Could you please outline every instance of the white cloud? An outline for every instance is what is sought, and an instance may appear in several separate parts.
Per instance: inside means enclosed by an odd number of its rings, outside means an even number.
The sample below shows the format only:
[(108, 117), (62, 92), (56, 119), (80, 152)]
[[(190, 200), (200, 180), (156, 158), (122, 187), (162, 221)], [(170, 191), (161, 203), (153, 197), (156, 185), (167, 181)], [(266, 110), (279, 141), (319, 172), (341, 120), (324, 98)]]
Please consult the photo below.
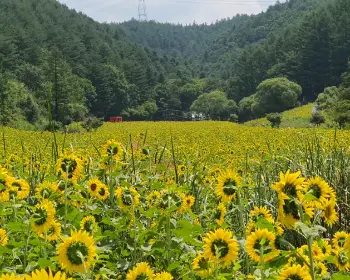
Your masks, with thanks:
[[(251, 14), (255, 14), (261, 12), (266, 6), (266, 0), (264, 0), (264, 5), (262, 6), (259, 0), (146, 0), (148, 19), (162, 22), (181, 23), (186, 24), (195, 21), (198, 23), (210, 23), (220, 19), (234, 16), (238, 13)], [(98, 21), (103, 22), (119, 22), (126, 21), (132, 18), (137, 18), (138, 12), (138, 0), (59, 0), (60, 2), (65, 3), (68, 7), (73, 8), (84, 13)], [(271, 0), (272, 5), (275, 1)]]

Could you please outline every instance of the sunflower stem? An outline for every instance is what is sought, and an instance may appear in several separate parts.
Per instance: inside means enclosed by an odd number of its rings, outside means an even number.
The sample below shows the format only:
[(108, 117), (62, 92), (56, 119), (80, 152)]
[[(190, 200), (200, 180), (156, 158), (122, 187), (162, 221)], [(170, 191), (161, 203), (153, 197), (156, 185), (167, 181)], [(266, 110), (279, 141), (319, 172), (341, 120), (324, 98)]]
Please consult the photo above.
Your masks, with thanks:
[(314, 261), (312, 249), (313, 238), (314, 237), (310, 236), (307, 238), (308, 252), (310, 260), (310, 272), (312, 279), (312, 280), (316, 280), (315, 274)]
[(264, 280), (265, 280), (265, 273), (264, 269), (265, 271), (264, 265), (265, 267), (264, 260), (264, 248), (263, 244), (260, 248), (260, 261), (261, 271), (260, 269), (261, 273), (261, 279)]
[[(242, 202), (239, 190), (238, 189), (236, 193), (237, 197), (237, 201), (239, 209), (239, 218), (240, 226), (242, 231), (242, 235), (245, 241), (246, 239), (246, 235), (244, 219), (243, 215), (244, 211), (244, 206)], [(249, 259), (247, 253), (245, 253), (245, 258), (246, 274), (248, 275), (250, 270), (249, 265)], [(234, 224), (235, 220), (234, 222), (233, 220), (233, 226)]]
[(68, 194), (67, 188), (68, 184), (66, 179), (65, 181), (65, 185), (64, 196), (64, 205), (65, 203), (64, 210), (64, 228), (67, 229), (67, 199), (68, 201), (67, 196), (67, 192)]
[(170, 200), (168, 197), (168, 204), (167, 215), (166, 234), (166, 247), (167, 245), (166, 252), (166, 256), (167, 266), (171, 265), (170, 264), (170, 260), (171, 240), (170, 223), (170, 215), (169, 211), (170, 205)]

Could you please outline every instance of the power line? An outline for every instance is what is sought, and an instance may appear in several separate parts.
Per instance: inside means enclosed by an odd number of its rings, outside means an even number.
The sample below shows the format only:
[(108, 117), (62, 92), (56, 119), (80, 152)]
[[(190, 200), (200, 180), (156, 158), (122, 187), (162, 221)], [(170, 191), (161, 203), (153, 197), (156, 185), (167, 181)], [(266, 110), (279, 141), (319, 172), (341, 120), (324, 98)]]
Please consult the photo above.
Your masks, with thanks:
[(174, 0), (170, 2), (173, 2), (185, 4), (221, 4), (240, 5), (241, 5), (261, 4), (262, 3), (273, 4), (273, 2), (266, 0), (268, 1), (262, 1), (260, 0), (259, 2), (250, 0), (242, 1), (235, 1), (223, 0), (215, 1), (211, 0), (207, 1), (208, 0), (203, 1), (195, 0)]
[(138, 11), (138, 15), (139, 21), (147, 21), (147, 16), (146, 5), (145, 0), (139, 0)]

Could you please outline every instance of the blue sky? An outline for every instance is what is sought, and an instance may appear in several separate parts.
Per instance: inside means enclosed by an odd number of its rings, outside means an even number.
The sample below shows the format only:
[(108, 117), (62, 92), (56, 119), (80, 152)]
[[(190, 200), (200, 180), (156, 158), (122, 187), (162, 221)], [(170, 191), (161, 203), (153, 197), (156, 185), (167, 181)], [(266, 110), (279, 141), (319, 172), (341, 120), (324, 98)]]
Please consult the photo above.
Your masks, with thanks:
[[(196, 22), (199, 23), (209, 23), (214, 22), (218, 19), (230, 17), (238, 13), (255, 14), (265, 10), (269, 5), (274, 4), (277, 0), (145, 0), (147, 8), (148, 19), (163, 22), (180, 23), (184, 24)], [(68, 6), (84, 13), (98, 21), (103, 22), (120, 22), (128, 20), (132, 18), (136, 18), (138, 13), (138, 0), (57, 0), (64, 3)]]

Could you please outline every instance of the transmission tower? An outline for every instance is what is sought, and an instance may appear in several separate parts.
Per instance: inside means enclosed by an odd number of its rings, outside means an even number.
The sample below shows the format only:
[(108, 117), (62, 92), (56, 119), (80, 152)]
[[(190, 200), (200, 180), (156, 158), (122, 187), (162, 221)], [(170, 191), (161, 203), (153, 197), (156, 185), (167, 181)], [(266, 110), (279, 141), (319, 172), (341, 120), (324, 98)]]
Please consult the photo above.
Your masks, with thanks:
[(138, 9), (138, 15), (139, 21), (147, 21), (147, 16), (146, 5), (145, 0), (139, 0)]

